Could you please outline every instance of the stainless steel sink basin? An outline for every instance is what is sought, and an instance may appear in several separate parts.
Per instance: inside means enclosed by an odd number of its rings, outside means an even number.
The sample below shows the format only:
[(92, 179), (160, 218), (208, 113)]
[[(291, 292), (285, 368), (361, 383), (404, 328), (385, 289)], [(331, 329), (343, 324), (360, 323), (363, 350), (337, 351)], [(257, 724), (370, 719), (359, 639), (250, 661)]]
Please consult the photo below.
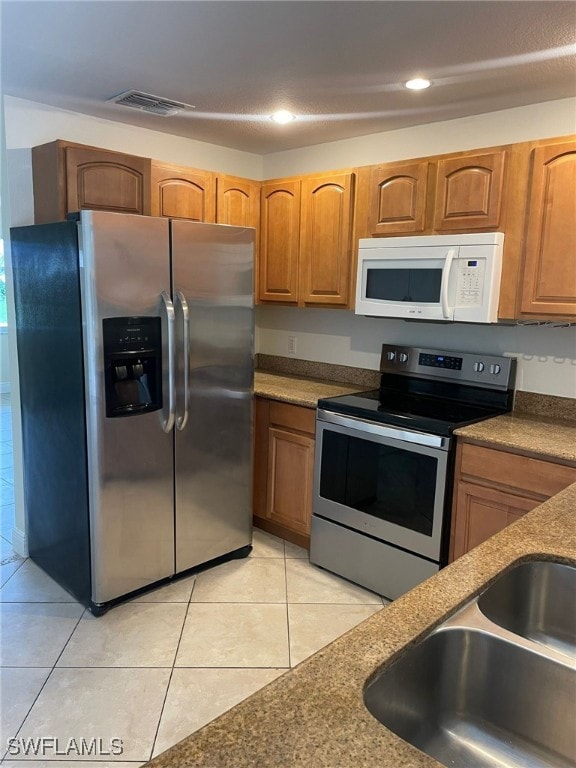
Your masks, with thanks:
[(478, 606), (484, 615), (493, 622), (510, 631), (570, 655), (576, 655), (576, 568), (568, 565), (544, 561), (533, 561), (516, 566), (501, 577), (478, 598)]
[(512, 768), (573, 768), (576, 760), (576, 670), (554, 660), (475, 629), (450, 628), (435, 632), (387, 668), (367, 686), (364, 696), (365, 704), (372, 715), (393, 732), (443, 764), (452, 768), (491, 768), (505, 766)]
[(544, 561), (520, 564), (503, 575), (481, 595), (471, 601), (394, 662), (376, 673), (364, 689), (364, 702), (373, 716), (397, 735), (450, 768), (576, 768), (576, 568)]

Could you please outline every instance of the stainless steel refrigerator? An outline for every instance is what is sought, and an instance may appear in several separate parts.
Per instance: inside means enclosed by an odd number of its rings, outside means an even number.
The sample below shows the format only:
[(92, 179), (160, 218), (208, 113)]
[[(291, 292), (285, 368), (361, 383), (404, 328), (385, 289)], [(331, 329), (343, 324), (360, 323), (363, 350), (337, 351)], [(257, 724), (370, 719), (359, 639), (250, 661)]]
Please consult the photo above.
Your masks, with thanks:
[(119, 598), (224, 556), (245, 556), (250, 552), (252, 507), (253, 278), (254, 229), (85, 210), (74, 220), (11, 230), (22, 414), (25, 492), (30, 558), (97, 615)]

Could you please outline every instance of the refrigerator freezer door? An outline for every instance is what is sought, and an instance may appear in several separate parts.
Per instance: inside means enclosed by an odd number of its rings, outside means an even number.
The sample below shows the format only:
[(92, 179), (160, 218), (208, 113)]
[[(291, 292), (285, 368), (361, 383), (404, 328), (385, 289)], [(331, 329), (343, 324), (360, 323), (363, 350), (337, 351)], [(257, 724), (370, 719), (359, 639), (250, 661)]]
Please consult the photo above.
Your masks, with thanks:
[[(179, 221), (171, 221), (174, 300), (176, 315), (177, 382), (175, 448), (176, 488), (176, 572), (182, 571), (251, 544), (252, 491), (253, 296), (254, 229)], [(188, 363), (188, 398), (184, 390), (184, 366)], [(186, 354), (183, 348), (186, 335), (190, 341)]]
[[(161, 293), (170, 294), (169, 221), (157, 218), (102, 212), (82, 212), (80, 227), (81, 289), (84, 319), (84, 334), (91, 539), (92, 575), (92, 601), (98, 605), (174, 574), (173, 458), (173, 433), (163, 431), (167, 421), (168, 383), (167, 311)], [(105, 377), (110, 375), (110, 355), (105, 359), (103, 341), (103, 320), (107, 318), (118, 318), (111, 327), (122, 329), (122, 318), (131, 318), (125, 358), (120, 360), (114, 373), (124, 385), (126, 375), (132, 376), (135, 391), (152, 382), (151, 372), (144, 381), (145, 361), (132, 352), (134, 340), (141, 337), (143, 348), (149, 344), (146, 328), (155, 325), (160, 328), (162, 369), (160, 380), (162, 408), (149, 412), (145, 408), (116, 417), (106, 415)], [(122, 334), (119, 329), (114, 338), (107, 340), (107, 347), (122, 355)], [(138, 324), (137, 318), (160, 318)]]

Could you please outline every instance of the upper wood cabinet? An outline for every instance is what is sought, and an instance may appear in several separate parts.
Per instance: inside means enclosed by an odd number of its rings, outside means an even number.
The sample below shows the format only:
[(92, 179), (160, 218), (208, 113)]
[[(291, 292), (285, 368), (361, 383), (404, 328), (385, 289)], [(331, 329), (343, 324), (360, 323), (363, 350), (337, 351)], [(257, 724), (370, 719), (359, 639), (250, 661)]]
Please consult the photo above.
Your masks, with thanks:
[(500, 147), (480, 153), (468, 152), (372, 166), (369, 173), (360, 173), (361, 185), (369, 185), (369, 190), (359, 190), (359, 219), (358, 226), (359, 236), (404, 235), (498, 230), (504, 222), (506, 167), (509, 163), (510, 148)]
[(531, 160), (531, 171), (524, 251), (524, 268), (522, 273), (520, 316), (559, 316), (573, 319), (576, 313), (576, 140), (562, 143), (544, 143), (532, 149)]
[(293, 179), (279, 180), (263, 184), (261, 195), (261, 245), (259, 271), (259, 300), (263, 302), (279, 302), (301, 305), (314, 305), (347, 306), (350, 298), (350, 290), (354, 189), (354, 173), (343, 173)]
[(297, 180), (275, 183), (263, 183), (261, 191), (261, 235), (259, 257), (259, 300), (269, 302), (298, 303), (298, 288), (300, 237), (300, 202), (301, 182)]
[(189, 168), (171, 164), (158, 162), (153, 160), (151, 167), (151, 215), (190, 220), (201, 222), (215, 222), (215, 183), (214, 174), (208, 171), (199, 171)]
[(305, 178), (302, 183), (299, 289), (300, 303), (306, 303), (346, 306), (349, 300), (352, 235), (352, 213), (354, 174), (348, 173), (326, 177)]
[(237, 226), (259, 228), (260, 212), (260, 183), (246, 179), (225, 175), (218, 175), (216, 181), (216, 222)]
[(150, 181), (151, 163), (150, 159), (59, 141), (32, 148), (35, 222), (44, 223), (65, 219), (68, 213), (85, 209), (104, 210), (136, 214), (150, 214)]
[(441, 232), (469, 230), (488, 230), (495, 229), (500, 225), (503, 205), (503, 194), (504, 168), (506, 152), (502, 149), (490, 153), (440, 159), (437, 166), (436, 187), (434, 203), (434, 231)]
[(392, 163), (374, 166), (371, 172), (370, 185), (372, 191), (368, 214), (368, 231), (370, 236), (410, 233), (421, 233), (426, 227), (426, 205), (430, 162), (425, 160), (420, 162), (410, 163)]

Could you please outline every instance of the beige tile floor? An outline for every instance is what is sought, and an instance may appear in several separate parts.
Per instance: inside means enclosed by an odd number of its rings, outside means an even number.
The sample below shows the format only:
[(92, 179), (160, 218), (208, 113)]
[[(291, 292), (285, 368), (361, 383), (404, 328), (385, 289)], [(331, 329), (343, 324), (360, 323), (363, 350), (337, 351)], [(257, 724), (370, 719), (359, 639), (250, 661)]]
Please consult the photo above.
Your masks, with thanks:
[[(18, 558), (10, 549), (8, 525), (1, 533), (2, 555), (0, 570), (0, 682), (1, 714), (0, 741), (5, 768), (61, 768), (65, 765), (82, 768), (95, 764), (73, 753), (66, 758), (45, 742), (43, 754), (25, 756), (6, 753), (7, 739), (16, 738), (21, 749), (25, 739), (53, 738), (66, 748), (70, 739), (97, 739), (105, 749), (113, 738), (122, 739), (122, 754), (99, 757), (98, 768), (132, 768), (147, 761), (233, 706), (381, 608), (386, 600), (309, 564), (306, 551), (256, 529), (252, 554), (245, 560), (229, 562), (179, 581), (116, 607), (96, 620), (29, 560)], [(3, 521), (13, 515), (13, 498), (8, 494), (2, 507)], [(2, 470), (2, 481), (10, 474), (10, 462)]]

